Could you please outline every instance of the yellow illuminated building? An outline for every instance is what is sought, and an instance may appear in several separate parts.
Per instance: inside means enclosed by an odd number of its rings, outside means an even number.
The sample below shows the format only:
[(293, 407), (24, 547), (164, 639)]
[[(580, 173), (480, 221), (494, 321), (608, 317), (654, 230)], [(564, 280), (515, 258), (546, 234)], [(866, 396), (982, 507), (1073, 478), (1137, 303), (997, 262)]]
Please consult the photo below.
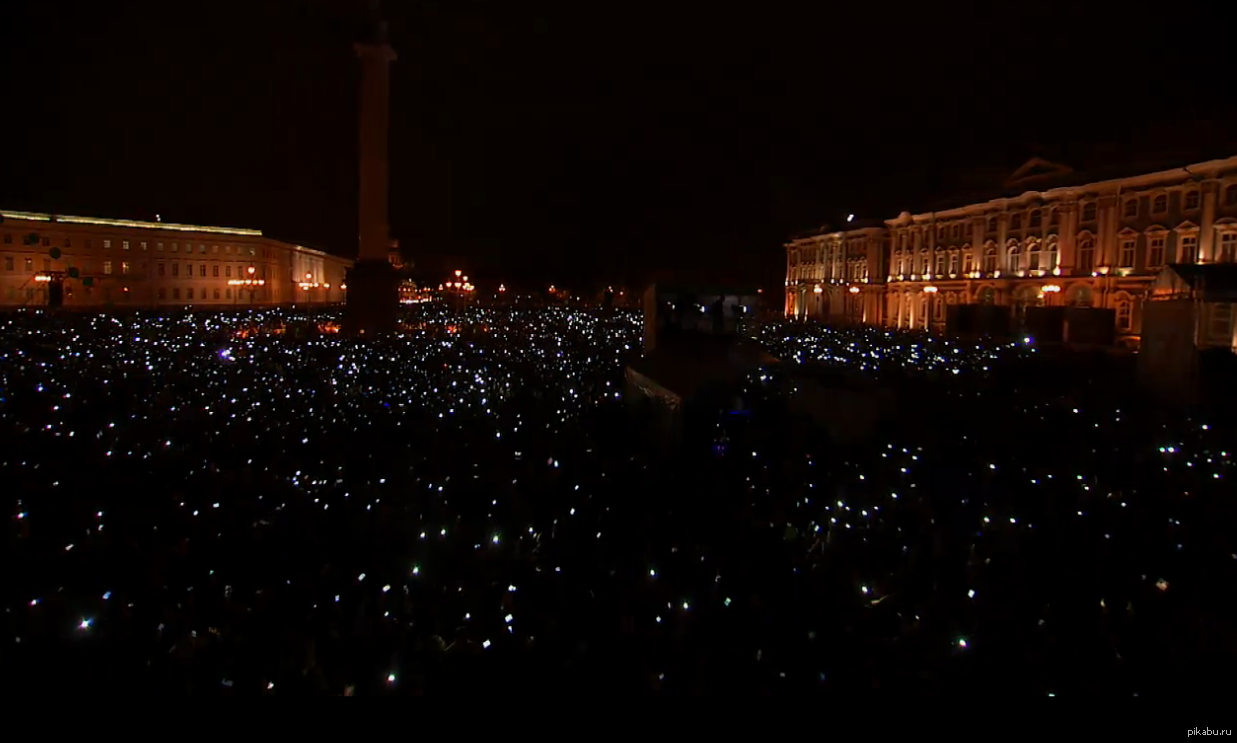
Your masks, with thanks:
[[(786, 315), (863, 323), (899, 328), (943, 329), (949, 304), (991, 304), (1008, 306), (1016, 323), (1030, 306), (1049, 305), (1112, 309), (1118, 343), (1137, 346), (1141, 336), (1142, 308), (1154, 279), (1167, 264), (1234, 263), (1237, 259), (1237, 156), (1121, 178), (1087, 181), (1066, 166), (1034, 158), (1005, 181), (1003, 197), (918, 213), (905, 212), (876, 226), (834, 231), (821, 230), (786, 243)], [(846, 296), (880, 299), (848, 305)]]
[(343, 302), (346, 289), (345, 274), (352, 261), (309, 248), (268, 238), (260, 230), (47, 214), (0, 210), (0, 307), (47, 307), (52, 283), (62, 283), (65, 308), (188, 306), (201, 307)]

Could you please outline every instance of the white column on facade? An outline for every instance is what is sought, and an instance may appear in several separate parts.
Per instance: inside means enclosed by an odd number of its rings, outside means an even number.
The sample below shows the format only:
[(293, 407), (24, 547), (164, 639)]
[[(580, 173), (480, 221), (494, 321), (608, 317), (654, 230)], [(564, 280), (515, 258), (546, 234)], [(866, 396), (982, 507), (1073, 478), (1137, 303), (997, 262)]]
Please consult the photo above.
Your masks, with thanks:
[(1202, 184), (1202, 211), (1199, 236), (1198, 254), (1201, 262), (1211, 263), (1215, 261), (1215, 233), (1214, 224), (1216, 208), (1218, 185), (1215, 181), (1207, 181)]

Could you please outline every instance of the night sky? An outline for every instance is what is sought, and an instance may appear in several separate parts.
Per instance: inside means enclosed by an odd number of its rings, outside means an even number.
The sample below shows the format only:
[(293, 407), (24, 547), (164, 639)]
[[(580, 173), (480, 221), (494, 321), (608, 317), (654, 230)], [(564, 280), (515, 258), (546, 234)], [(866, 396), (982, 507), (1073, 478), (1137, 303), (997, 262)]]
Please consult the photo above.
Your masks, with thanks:
[[(930, 17), (910, 3), (771, 13), (781, 3), (478, 3), (422, 0), (384, 3), (398, 60), (393, 80), (391, 230), (417, 265), (432, 270), (459, 264), (480, 278), (583, 285), (642, 278), (655, 268), (697, 268), (716, 262), (732, 275), (777, 284), (782, 277), (786, 234), (846, 215), (888, 217), (965, 186), (973, 191), (977, 172), (1003, 177), (1033, 154), (1066, 161), (1079, 169), (1169, 149), (1185, 158), (1236, 153), (1231, 95), (1217, 86), (1232, 68), (1220, 43), (1205, 42), (1207, 18), (1176, 4), (1179, 20), (1121, 11), (1036, 4), (1036, 14), (1014, 16), (1003, 4), (977, 5)], [(352, 48), (363, 4), (343, 0), (83, 3), (14, 0), (4, 6), (0, 69), (7, 133), (0, 171), (0, 205), (10, 208), (257, 227), (275, 236), (350, 256), (356, 253), (356, 110), (358, 65)]]

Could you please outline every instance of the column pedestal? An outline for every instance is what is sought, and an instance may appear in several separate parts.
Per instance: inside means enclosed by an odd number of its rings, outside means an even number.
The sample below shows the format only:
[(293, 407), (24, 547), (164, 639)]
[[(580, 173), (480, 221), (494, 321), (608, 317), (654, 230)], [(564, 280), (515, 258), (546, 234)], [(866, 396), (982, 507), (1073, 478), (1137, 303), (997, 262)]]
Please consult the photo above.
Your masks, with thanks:
[(343, 332), (352, 335), (363, 335), (370, 336), (394, 332), (397, 326), (399, 277), (394, 267), (386, 260), (358, 260), (347, 274), (347, 298), (344, 315)]

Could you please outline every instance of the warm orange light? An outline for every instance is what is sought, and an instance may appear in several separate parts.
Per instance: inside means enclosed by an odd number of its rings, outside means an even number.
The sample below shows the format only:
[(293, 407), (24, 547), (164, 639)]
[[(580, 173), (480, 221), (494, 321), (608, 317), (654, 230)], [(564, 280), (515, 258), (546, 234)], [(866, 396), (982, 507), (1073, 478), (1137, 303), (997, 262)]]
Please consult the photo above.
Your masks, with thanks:
[(308, 282), (312, 280), (312, 273), (310, 272), (306, 272), (305, 276), (305, 280)]
[(247, 269), (247, 273), (251, 276), (253, 276), (257, 269), (253, 266), (249, 266)]
[(462, 271), (460, 270), (456, 270), (455, 269), (454, 274), (457, 278), (462, 276)]

